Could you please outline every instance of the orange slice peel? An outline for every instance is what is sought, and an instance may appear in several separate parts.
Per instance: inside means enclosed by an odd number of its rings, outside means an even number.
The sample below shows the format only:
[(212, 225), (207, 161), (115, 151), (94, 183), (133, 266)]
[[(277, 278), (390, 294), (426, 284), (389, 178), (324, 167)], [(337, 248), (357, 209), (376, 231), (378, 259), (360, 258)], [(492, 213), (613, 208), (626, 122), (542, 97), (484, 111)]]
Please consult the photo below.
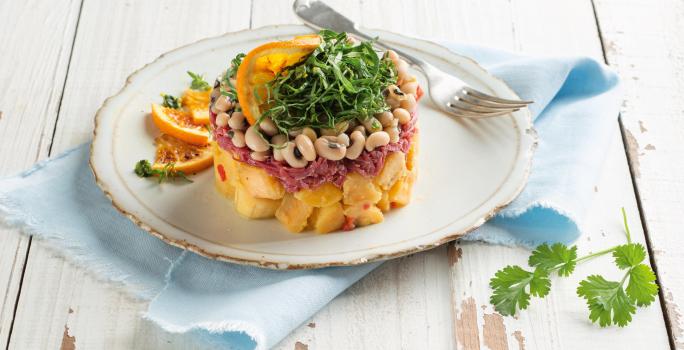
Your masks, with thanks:
[(205, 145), (209, 143), (210, 137), (210, 133), (203, 125), (199, 125), (194, 122), (190, 112), (180, 109), (167, 108), (157, 104), (152, 104), (152, 119), (156, 126), (164, 133), (168, 134), (188, 143), (196, 145)]
[(193, 145), (167, 134), (162, 134), (155, 139), (156, 149), (155, 160), (151, 169), (159, 170), (163, 170), (168, 164), (173, 163), (173, 171), (181, 171), (186, 174), (191, 174), (196, 173), (209, 167), (213, 164), (213, 155), (211, 146), (208, 144), (203, 146)]
[(263, 105), (259, 103), (257, 94), (266, 97), (265, 84), (274, 79), (280, 72), (304, 59), (320, 45), (322, 39), (316, 34), (299, 36), (287, 41), (280, 41), (267, 43), (253, 49), (245, 56), (237, 72), (236, 81), (237, 96), (244, 114), (249, 123), (253, 124), (259, 119)]

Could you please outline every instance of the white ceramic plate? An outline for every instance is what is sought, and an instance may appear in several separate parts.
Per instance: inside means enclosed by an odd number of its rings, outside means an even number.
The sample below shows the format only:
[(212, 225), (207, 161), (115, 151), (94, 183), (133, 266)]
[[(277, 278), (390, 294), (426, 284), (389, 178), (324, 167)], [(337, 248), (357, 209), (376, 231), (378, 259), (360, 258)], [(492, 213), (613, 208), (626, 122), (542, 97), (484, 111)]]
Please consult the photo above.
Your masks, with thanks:
[[(153, 138), (159, 133), (149, 117), (150, 103), (159, 100), (160, 92), (179, 94), (188, 84), (187, 70), (198, 72), (211, 79), (225, 69), (232, 57), (266, 42), (285, 39), (312, 31), (304, 26), (271, 26), (207, 39), (171, 51), (131, 75), (120, 92), (107, 100), (97, 114), (91, 158), (91, 165), (99, 185), (119, 210), (142, 228), (169, 243), (212, 258), (278, 269), (294, 269), (357, 264), (400, 256), (435, 247), (463, 235), (479, 226), (518, 195), (526, 181), (536, 140), (529, 112), (524, 110), (502, 117), (479, 120), (454, 119), (436, 110), (427, 97), (422, 100), (418, 109), (420, 133), (419, 173), (411, 203), (407, 207), (388, 212), (383, 223), (353, 230), (323, 235), (310, 233), (290, 234), (275, 220), (245, 220), (232, 209), (233, 204), (215, 192), (212, 170), (193, 177), (194, 183), (166, 183), (160, 186), (154, 181), (138, 178), (132, 171), (137, 160), (154, 158)], [(470, 59), (455, 54), (436, 44), (383, 31), (374, 31), (382, 39), (457, 75), (478, 89), (505, 98), (518, 98), (513, 91)]]

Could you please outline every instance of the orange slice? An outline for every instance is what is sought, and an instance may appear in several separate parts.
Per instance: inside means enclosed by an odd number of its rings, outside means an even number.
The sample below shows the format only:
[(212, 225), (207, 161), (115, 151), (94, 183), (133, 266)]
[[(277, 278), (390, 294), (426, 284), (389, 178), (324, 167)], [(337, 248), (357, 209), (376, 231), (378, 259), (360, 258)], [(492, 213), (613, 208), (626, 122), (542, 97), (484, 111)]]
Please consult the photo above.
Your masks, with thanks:
[(167, 134), (162, 134), (155, 139), (156, 149), (155, 161), (151, 168), (161, 170), (169, 163), (174, 163), (174, 170), (183, 172), (186, 174), (196, 173), (213, 165), (213, 155), (211, 147), (209, 144), (202, 146), (193, 145)]
[(173, 136), (183, 141), (197, 145), (205, 145), (209, 143), (210, 135), (209, 131), (202, 125), (195, 124), (188, 111), (164, 107), (156, 104), (152, 104), (152, 117), (155, 124), (162, 132)]
[(291, 40), (266, 43), (250, 51), (243, 60), (237, 72), (237, 84), (236, 84), (238, 99), (248, 121), (251, 125), (260, 117), (262, 108), (255, 93), (263, 99), (266, 95), (265, 84), (274, 79), (276, 75), (288, 67), (301, 61), (320, 45), (321, 41), (320, 37), (315, 34), (295, 37)]
[(182, 106), (187, 108), (194, 123), (200, 125), (209, 124), (210, 120), (209, 109), (211, 90), (200, 91), (188, 89), (184, 91), (181, 100)]

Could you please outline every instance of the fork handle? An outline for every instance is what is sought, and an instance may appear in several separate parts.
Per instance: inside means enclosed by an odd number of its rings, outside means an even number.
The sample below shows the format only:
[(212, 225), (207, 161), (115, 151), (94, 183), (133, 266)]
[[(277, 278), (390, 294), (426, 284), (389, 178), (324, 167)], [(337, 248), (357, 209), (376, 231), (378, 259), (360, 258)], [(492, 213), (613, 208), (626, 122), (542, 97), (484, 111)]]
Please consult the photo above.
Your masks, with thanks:
[(375, 41), (375, 46), (385, 50), (391, 49), (404, 59), (409, 63), (420, 68), (426, 75), (433, 68), (429, 63), (402, 50), (390, 46), (379, 40), (359, 30), (357, 24), (333, 9), (321, 1), (315, 0), (296, 0), (293, 4), (293, 10), (306, 25), (318, 30), (328, 28), (340, 32), (345, 32), (361, 39)]

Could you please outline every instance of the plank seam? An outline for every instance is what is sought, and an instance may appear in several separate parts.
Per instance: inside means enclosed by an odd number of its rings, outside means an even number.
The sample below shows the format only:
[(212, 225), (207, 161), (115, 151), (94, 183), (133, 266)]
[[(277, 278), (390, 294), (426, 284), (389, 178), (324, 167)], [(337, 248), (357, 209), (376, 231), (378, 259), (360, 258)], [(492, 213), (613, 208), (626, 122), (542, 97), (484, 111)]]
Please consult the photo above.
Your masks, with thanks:
[[(653, 269), (657, 279), (660, 283), (660, 276), (654, 256), (654, 252), (651, 246), (651, 242), (647, 223), (638, 185), (636, 179), (635, 166), (629, 156), (629, 149), (627, 146), (626, 133), (627, 131), (622, 120), (622, 116), (618, 114), (618, 122), (624, 150), (626, 155), (630, 176), (641, 223), (645, 238), (645, 242), (649, 255), (649, 260), (650, 264)], [(670, 319), (663, 289), (659, 282), (659, 300), (671, 349), (675, 349), (675, 339), (672, 328), (673, 324)], [(610, 65), (606, 49), (606, 47), (596, 5), (595, 0), (590, 0), (601, 46), (604, 62), (606, 65)]]
[[(67, 82), (69, 76), (70, 68), (73, 56), (77, 33), (79, 28), (82, 11), (85, 0), (80, 0), (80, 2), (74, 31), (71, 42), (71, 46), (67, 62), (67, 67), (65, 73), (64, 79), (56, 113), (55, 121), (50, 139), (50, 145), (48, 149), (48, 158), (52, 153), (52, 149), (59, 119)], [(12, 318), (8, 332), (7, 340), (5, 349), (9, 350), (12, 339), (12, 335), (13, 331), (19, 304), (27, 266), (32, 244), (33, 237), (29, 235), (29, 238), (21, 272), (17, 294), (15, 299), (14, 308), (12, 314)]]

